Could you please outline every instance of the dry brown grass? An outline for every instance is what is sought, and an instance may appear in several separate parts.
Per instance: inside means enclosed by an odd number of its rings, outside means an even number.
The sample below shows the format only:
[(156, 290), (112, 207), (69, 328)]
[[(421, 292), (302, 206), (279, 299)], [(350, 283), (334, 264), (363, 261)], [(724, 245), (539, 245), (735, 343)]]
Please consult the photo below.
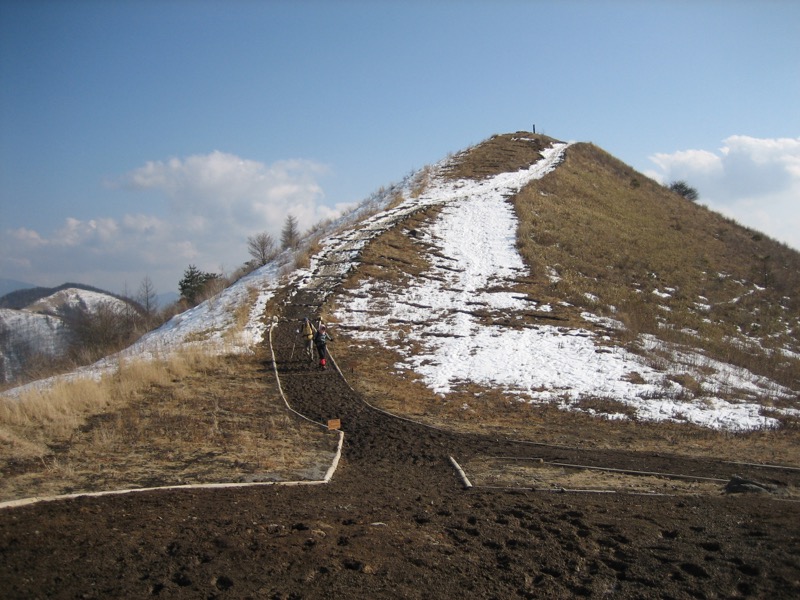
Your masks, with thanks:
[[(497, 457), (475, 458), (462, 466), (472, 484), (478, 486), (534, 489), (540, 491), (580, 490), (585, 491), (610, 491), (628, 493), (682, 495), (720, 495), (724, 481), (715, 482), (697, 479), (681, 478), (672, 478), (661, 475), (637, 474), (554, 465), (539, 461)], [(792, 493), (796, 495), (796, 490), (792, 489)]]
[(454, 179), (469, 178), (480, 179), (506, 172), (511, 172), (527, 168), (541, 157), (539, 152), (549, 146), (554, 140), (546, 136), (533, 134), (526, 132), (519, 132), (514, 134), (496, 135), (456, 155), (451, 161), (453, 165), (447, 175)]
[[(758, 236), (670, 192), (592, 146), (581, 144), (569, 148), (566, 161), (553, 173), (527, 187), (514, 201), (520, 220), (517, 245), (531, 269), (531, 277), (515, 282), (515, 291), (552, 304), (558, 324), (588, 326), (579, 316), (583, 309), (610, 316), (626, 324), (615, 343), (627, 344), (644, 332), (706, 351), (709, 355), (798, 386), (798, 360), (770, 361), (770, 354), (736, 346), (729, 339), (755, 316), (774, 315), (774, 320), (762, 329), (775, 332), (783, 322), (781, 343), (797, 349), (797, 338), (785, 335), (786, 323), (797, 323), (796, 300), (781, 295), (793, 285), (792, 275), (784, 275), (780, 283), (732, 304), (745, 288), (754, 290), (752, 254), (769, 246), (775, 261), (798, 268), (798, 254)], [(484, 432), (513, 439), (586, 448), (615, 448), (800, 465), (800, 429), (792, 418), (781, 417), (782, 429), (733, 434), (680, 423), (637, 422), (630, 408), (610, 398), (583, 399), (581, 408), (628, 414), (628, 421), (602, 420), (584, 413), (564, 412), (551, 405), (532, 404), (502, 391), (465, 385), (443, 398), (432, 393), (413, 372), (398, 370), (399, 355), (388, 348), (366, 342), (347, 343), (347, 323), (341, 323), (337, 359), (351, 384), (379, 408), (451, 430)], [(343, 285), (344, 290), (356, 289), (364, 279), (380, 280), (405, 290), (428, 266), (426, 245), (407, 234), (439, 213), (433, 208), (372, 241), (363, 253), (361, 266)], [(506, 153), (511, 163), (503, 163), (500, 148), (510, 136), (501, 136), (488, 147), (466, 152), (451, 175), (482, 177), (531, 160), (530, 145)], [(700, 394), (700, 382), (690, 374), (678, 375), (690, 396)], [(709, 312), (697, 306), (703, 295), (708, 304), (727, 307)], [(539, 323), (542, 315), (526, 315), (523, 324)], [(562, 279), (554, 283), (547, 274), (554, 267)], [(390, 323), (398, 333), (414, 324)], [(671, 290), (671, 298), (662, 298), (652, 292)], [(763, 339), (765, 347), (773, 347), (776, 341)], [(629, 373), (629, 379), (636, 383), (637, 373)]]
[(236, 337), (242, 332), (249, 322), (252, 309), (257, 300), (259, 295), (259, 291), (257, 287), (249, 287), (247, 290), (247, 300), (239, 304), (234, 311), (233, 327), (228, 329), (226, 333), (227, 339), (231, 339)]
[(195, 483), (301, 479), (322, 479), (337, 444), (334, 436), (289, 414), (272, 383), (272, 376), (257, 357), (238, 356), (218, 357), (194, 351), (161, 362), (123, 362), (115, 373), (98, 382), (76, 381), (60, 385), (47, 392), (35, 392), (17, 400), (3, 400), (0, 410), (0, 500), (78, 492)]
[[(681, 197), (645, 177), (590, 144), (576, 144), (568, 149), (565, 162), (554, 172), (528, 186), (514, 199), (519, 221), (518, 246), (533, 275), (548, 293), (575, 306), (618, 319), (627, 327), (620, 341), (630, 341), (642, 333), (651, 333), (664, 340), (701, 348), (709, 356), (736, 365), (792, 388), (800, 382), (800, 360), (776, 354), (778, 348), (800, 353), (800, 341), (795, 333), (800, 323), (800, 254)], [(548, 268), (555, 268), (562, 280), (549, 283)]]

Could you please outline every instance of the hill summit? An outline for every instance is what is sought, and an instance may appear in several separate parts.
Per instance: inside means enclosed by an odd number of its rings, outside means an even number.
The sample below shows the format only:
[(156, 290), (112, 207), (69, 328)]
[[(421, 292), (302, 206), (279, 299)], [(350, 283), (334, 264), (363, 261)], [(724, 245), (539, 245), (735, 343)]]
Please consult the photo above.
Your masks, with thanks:
[[(301, 244), (142, 338), (126, 351), (74, 374), (68, 383), (50, 381), (11, 391), (0, 406), (0, 545), (5, 550), (0, 573), (11, 597), (76, 596), (86, 593), (86, 580), (115, 597), (225, 595), (284, 598), (479, 597), (798, 597), (799, 483), (797, 253), (678, 196), (593, 146), (518, 133), (493, 137), (376, 193), (350, 214), (314, 229)], [(328, 365), (304, 351), (303, 318), (329, 326)], [(75, 577), (75, 556), (86, 557)]]
[[(399, 408), (422, 393), (431, 407), (469, 409), (476, 402), (503, 405), (510, 401), (549, 405), (612, 419), (674, 421), (732, 430), (770, 427), (796, 419), (800, 346), (798, 336), (800, 255), (791, 249), (695, 204), (640, 174), (591, 144), (563, 144), (542, 136), (518, 133), (493, 137), (426, 172), (424, 185), (417, 181), (404, 205), (425, 210), (371, 242), (329, 314), (361, 349), (352, 351), (352, 361), (371, 365), (358, 372)], [(412, 392), (396, 384), (397, 377), (416, 383)]]
[[(521, 132), (493, 136), (372, 195), (350, 214), (313, 230), (296, 253), (287, 251), (206, 303), (174, 319), (127, 350), (126, 356), (148, 355), (185, 344), (220, 343), (230, 352), (250, 348), (264, 333), (263, 310), (270, 320), (283, 310), (281, 302), (302, 294), (307, 316), (332, 322), (342, 335), (337, 351), (346, 367), (356, 374), (355, 387), (381, 394), (392, 409), (422, 411), (434, 420), (459, 421), (493, 407), (526, 406), (531, 410), (558, 410), (615, 420), (688, 423), (716, 429), (749, 430), (796, 422), (798, 415), (797, 397), (800, 386), (800, 255), (791, 249), (688, 200), (644, 176), (590, 143), (564, 143), (546, 136)], [(249, 312), (249, 323), (233, 337), (225, 332), (240, 327), (243, 311)]]

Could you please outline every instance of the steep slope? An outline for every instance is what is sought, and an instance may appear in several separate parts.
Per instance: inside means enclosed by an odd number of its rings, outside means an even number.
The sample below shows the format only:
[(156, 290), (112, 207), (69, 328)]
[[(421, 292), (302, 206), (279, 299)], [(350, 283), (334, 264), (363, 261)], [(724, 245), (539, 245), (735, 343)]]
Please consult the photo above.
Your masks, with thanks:
[[(411, 395), (417, 397), (412, 410), (426, 412), (448, 403), (447, 420), (457, 417), (456, 405), (469, 414), (476, 403), (505, 407), (510, 400), (557, 407), (615, 419), (685, 422), (721, 429), (748, 430), (794, 422), (798, 417), (798, 317), (796, 297), (799, 254), (729, 222), (651, 182), (589, 144), (575, 144), (564, 150), (564, 164), (526, 180), (521, 192), (507, 184), (502, 159), (513, 169), (524, 156), (538, 156), (544, 140), (517, 134), (497, 137), (459, 156), (432, 176), (416, 201), (443, 207), (437, 215), (414, 225), (414, 235), (393, 235), (365, 253), (365, 261), (382, 267), (362, 269), (351, 278), (332, 315), (358, 347), (347, 356), (353, 366), (361, 364), (364, 389), (379, 389), (398, 411)], [(398, 377), (427, 387), (426, 401), (419, 401), (420, 387), (407, 392), (395, 382)], [(763, 274), (763, 253), (767, 252), (771, 269), (760, 286), (752, 277)], [(453, 180), (453, 173), (472, 177)]]
[[(470, 160), (471, 151), (436, 166), (377, 201), (370, 216), (324, 232), (309, 266), (277, 280), (275, 263), (186, 314), (137, 346), (144, 352), (168, 340), (178, 345), (201, 342), (225, 350), (223, 328), (235, 332), (237, 319), (225, 314), (242, 310), (269, 322), (268, 359), (218, 381), (211, 372), (185, 386), (180, 400), (187, 413), (207, 412), (190, 462), (201, 473), (218, 444), (231, 456), (238, 456), (233, 434), (217, 421), (235, 412), (237, 388), (258, 375), (282, 390), (293, 407), (312, 420), (340, 418), (345, 440), (340, 466), (329, 486), (161, 490), (116, 496), (84, 497), (0, 510), (0, 575), (8, 598), (51, 597), (479, 598), (571, 598), (798, 597), (798, 469), (755, 461), (797, 461), (796, 427), (733, 436), (673, 422), (607, 421), (510, 398), (502, 380), (489, 386), (475, 375), (545, 372), (580, 348), (579, 358), (588, 365), (620, 359), (642, 371), (640, 348), (623, 346), (633, 335), (576, 286), (574, 303), (565, 301), (557, 264), (544, 260), (539, 271), (529, 256), (515, 254), (517, 220), (512, 199), (559, 176), (576, 145), (533, 147), (531, 163), (505, 173), (500, 162), (471, 179), (452, 179), (446, 170)], [(296, 348), (298, 319), (315, 315), (339, 319), (333, 349), (342, 372), (317, 370)], [(135, 431), (138, 445), (148, 436), (133, 409), (92, 419), (58, 449), (96, 438), (105, 443), (115, 420)], [(509, 336), (557, 337), (550, 360), (519, 368), (520, 355), (542, 357), (534, 344), (499, 354)], [(157, 386), (136, 398), (161, 422), (160, 437), (175, 435), (163, 409), (163, 387)], [(737, 473), (761, 494), (723, 494), (724, 485)], [(266, 453), (273, 438), (287, 434), (265, 422), (252, 433)], [(174, 483), (175, 469), (164, 466), (159, 474), (145, 461), (149, 484)], [(635, 446), (640, 435), (668, 432), (651, 452)], [(450, 387), (438, 400), (427, 379), (433, 371)], [(456, 457), (476, 485), (465, 490), (450, 457)], [(273, 399), (256, 386), (249, 387), (249, 402), (269, 404)], [(223, 398), (201, 404), (211, 384), (220, 385)], [(692, 455), (699, 430), (714, 447)], [(558, 429), (571, 432), (570, 445), (552, 442)], [(514, 161), (526, 151), (514, 135)], [(111, 447), (99, 445), (98, 458), (113, 456)], [(443, 372), (436, 365), (455, 369), (467, 362), (468, 370)], [(583, 369), (591, 380), (609, 374)], [(541, 424), (540, 435), (531, 435), (530, 423)], [(116, 452), (134, 453), (128, 442)]]
[(516, 205), (520, 218), (518, 241), (532, 271), (540, 276), (551, 274), (550, 290), (568, 302), (622, 321), (629, 339), (643, 332), (702, 349), (718, 359), (728, 360), (787, 385), (797, 384), (799, 373), (795, 359), (800, 351), (800, 253), (689, 201), (652, 182), (590, 144), (573, 145), (562, 168), (551, 177), (533, 184), (517, 197)]

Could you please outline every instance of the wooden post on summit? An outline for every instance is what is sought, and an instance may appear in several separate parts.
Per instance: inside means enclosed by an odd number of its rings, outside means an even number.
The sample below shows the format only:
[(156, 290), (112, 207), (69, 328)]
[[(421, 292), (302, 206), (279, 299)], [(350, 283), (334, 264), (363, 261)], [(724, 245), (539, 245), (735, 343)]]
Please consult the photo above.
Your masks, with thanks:
[(532, 129), (532, 133), (534, 134), (536, 133), (536, 129), (535, 124), (533, 124)]
[(329, 419), (328, 422), (328, 429), (331, 430), (339, 430), (341, 427), (341, 423), (340, 419)]

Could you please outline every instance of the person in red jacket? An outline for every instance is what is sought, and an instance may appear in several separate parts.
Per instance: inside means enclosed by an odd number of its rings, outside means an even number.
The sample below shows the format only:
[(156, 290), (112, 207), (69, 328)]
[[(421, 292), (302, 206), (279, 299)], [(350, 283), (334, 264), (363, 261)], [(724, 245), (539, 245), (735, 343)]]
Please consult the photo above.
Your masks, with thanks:
[(320, 324), (318, 329), (314, 337), (314, 341), (319, 357), (319, 365), (321, 369), (327, 369), (327, 352), (326, 345), (328, 341), (332, 341), (332, 337), (327, 333), (327, 329), (324, 324)]

